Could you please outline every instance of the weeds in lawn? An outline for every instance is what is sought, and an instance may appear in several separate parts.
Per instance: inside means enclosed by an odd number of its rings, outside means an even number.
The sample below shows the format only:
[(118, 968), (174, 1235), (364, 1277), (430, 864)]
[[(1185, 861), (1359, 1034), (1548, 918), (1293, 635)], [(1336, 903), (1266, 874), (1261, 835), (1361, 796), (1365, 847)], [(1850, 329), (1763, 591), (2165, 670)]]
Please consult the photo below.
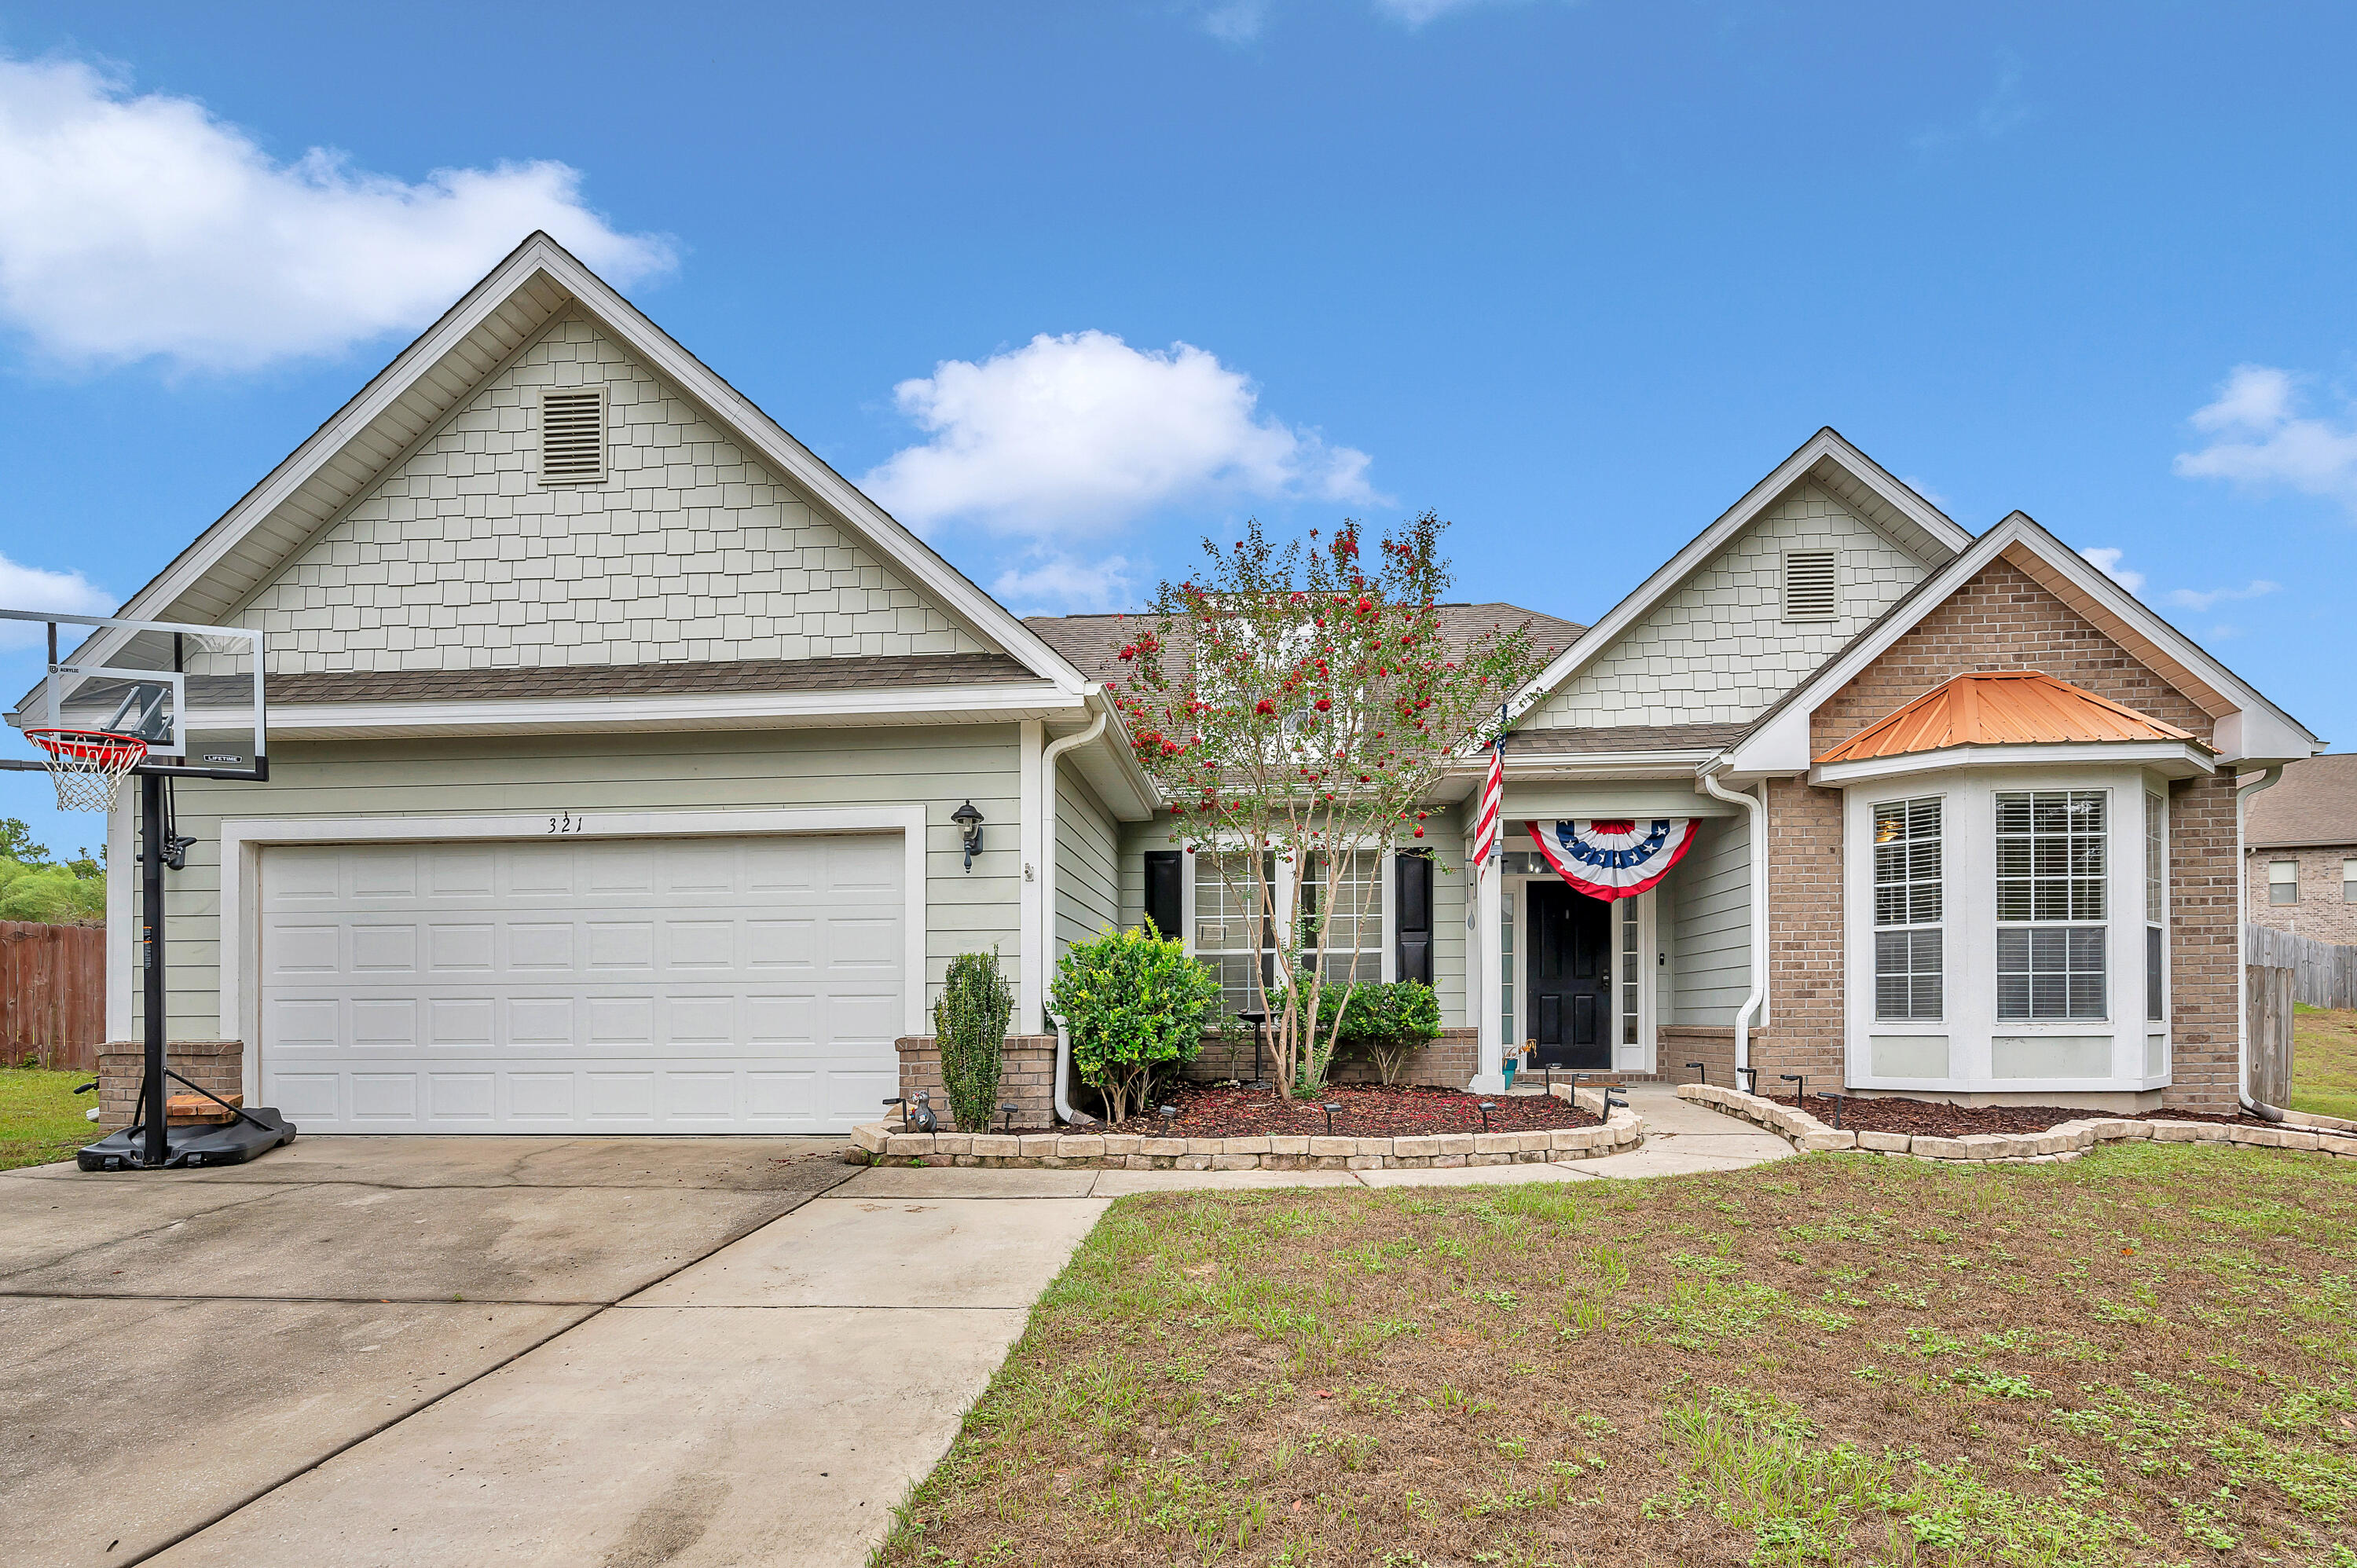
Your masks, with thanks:
[(2111, 1568), (2152, 1563), (2357, 1568), (2357, 1172), (2320, 1157), (2188, 1145), (2118, 1144), (2066, 1165), (1959, 1171), (1838, 1155), (1671, 1181), (1379, 1195), (1331, 1192), (1175, 1195), (1116, 1203), (1040, 1305), (1007, 1364), (877, 1556), (883, 1564), (1398, 1563), (1823, 1565), (1826, 1568)]

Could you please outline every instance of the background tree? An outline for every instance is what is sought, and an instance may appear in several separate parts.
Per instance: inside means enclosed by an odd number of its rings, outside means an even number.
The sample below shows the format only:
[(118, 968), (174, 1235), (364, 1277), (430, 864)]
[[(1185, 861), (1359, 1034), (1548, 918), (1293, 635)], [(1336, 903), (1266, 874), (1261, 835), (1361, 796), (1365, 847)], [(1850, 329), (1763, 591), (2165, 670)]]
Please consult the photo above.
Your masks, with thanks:
[[(1451, 579), (1437, 545), (1447, 525), (1429, 510), (1378, 542), (1377, 559), (1362, 563), (1360, 525), (1272, 546), (1255, 521), (1230, 549), (1204, 541), (1208, 564), (1200, 579), (1161, 585), (1151, 609), (1152, 628), (1119, 650), (1130, 671), (1114, 689), (1138, 757), (1169, 801), (1175, 840), (1211, 869), (1232, 901), (1267, 931), (1275, 982), (1255, 962), (1249, 983), (1256, 1010), (1267, 1012), (1280, 1090), (1293, 1095), (1299, 1067), (1330, 1053), (1340, 1011), (1320, 1005), (1327, 986), (1356, 984), (1356, 968), (1336, 975), (1326, 947), (1332, 919), (1369, 915), (1379, 888), (1361, 858), (1425, 837), (1443, 775), (1469, 761), (1497, 732), (1501, 703), (1542, 667), (1526, 627), (1497, 627), (1452, 650), (1444, 638), (1437, 603)], [(1293, 908), (1278, 908), (1279, 865), (1292, 873)]]

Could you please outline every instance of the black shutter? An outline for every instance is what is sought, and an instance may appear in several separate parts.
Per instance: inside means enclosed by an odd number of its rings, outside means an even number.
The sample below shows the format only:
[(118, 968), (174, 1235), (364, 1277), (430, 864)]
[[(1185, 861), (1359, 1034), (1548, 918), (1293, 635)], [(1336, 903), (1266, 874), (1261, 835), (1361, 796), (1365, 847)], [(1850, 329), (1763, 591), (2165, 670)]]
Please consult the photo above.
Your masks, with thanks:
[(1178, 940), (1182, 936), (1183, 912), (1182, 892), (1183, 855), (1180, 851), (1151, 851), (1145, 854), (1145, 915), (1163, 940)]
[(1395, 856), (1395, 896), (1394, 899), (1395, 976), (1402, 980), (1415, 980), (1428, 985), (1432, 983), (1432, 862), (1427, 853), (1407, 852)]

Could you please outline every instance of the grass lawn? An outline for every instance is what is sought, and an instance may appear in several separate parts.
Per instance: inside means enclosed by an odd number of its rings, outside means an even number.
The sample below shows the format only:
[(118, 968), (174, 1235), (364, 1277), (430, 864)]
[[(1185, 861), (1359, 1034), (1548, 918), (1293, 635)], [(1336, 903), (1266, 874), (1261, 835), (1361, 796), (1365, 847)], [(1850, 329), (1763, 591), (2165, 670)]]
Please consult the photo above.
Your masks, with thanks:
[(2348, 1119), (2357, 1119), (2357, 1011), (2319, 1009), (2296, 1005), (2294, 1079), (2290, 1109)]
[(1964, 1169), (1857, 1155), (1816, 1155), (1713, 1176), (1479, 1188), (1167, 1195), (1116, 1203), (1036, 1309), (1027, 1332), (877, 1557), (882, 1564), (2357, 1564), (2357, 1165), (2312, 1155), (2138, 1142), (2056, 1165)]
[(70, 1159), (76, 1150), (98, 1138), (102, 1130), (85, 1118), (84, 1112), (94, 1103), (95, 1096), (74, 1096), (71, 1091), (77, 1084), (90, 1081), (92, 1073), (0, 1068), (0, 1170)]

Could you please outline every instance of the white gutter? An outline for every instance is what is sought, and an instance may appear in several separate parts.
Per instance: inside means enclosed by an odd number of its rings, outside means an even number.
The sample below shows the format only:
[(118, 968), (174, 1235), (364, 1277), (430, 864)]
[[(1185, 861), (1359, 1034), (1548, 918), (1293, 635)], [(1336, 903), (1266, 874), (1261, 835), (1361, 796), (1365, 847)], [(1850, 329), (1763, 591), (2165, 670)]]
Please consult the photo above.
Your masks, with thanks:
[[(1039, 758), (1042, 776), (1040, 877), (1038, 895), (1041, 907), (1039, 953), (1036, 960), (1039, 981), (1037, 994), (1044, 1000), (1047, 995), (1054, 937), (1056, 865), (1056, 824), (1058, 806), (1058, 765), (1062, 755), (1098, 739), (1104, 733), (1111, 709), (1100, 704), (1091, 726), (1049, 743)], [(1069, 1101), (1070, 1040), (1063, 1021), (1051, 1015), (1058, 1035), (1054, 1094), (1054, 1113), (1065, 1122), (1094, 1120), (1076, 1113)], [(1095, 704), (1106, 703), (1100, 689), (1091, 693)]]
[(2238, 787), (2235, 792), (2235, 868), (2237, 886), (2234, 931), (2237, 1008), (2236, 1024), (2238, 1101), (2242, 1107), (2269, 1121), (2281, 1122), (2287, 1120), (2285, 1110), (2255, 1102), (2250, 1093), (2248, 1044), (2248, 968), (2245, 927), (2248, 923), (2249, 870), (2244, 837), (2247, 798), (2277, 783), (2283, 771), (2283, 764), (2266, 767), (2256, 780)]
[(1700, 772), (1695, 776), (1704, 791), (1717, 799), (1743, 806), (1749, 816), (1749, 963), (1751, 986), (1735, 1023), (1734, 1058), (1738, 1079), (1749, 1064), (1749, 1030), (1766, 1000), (1768, 964), (1768, 895), (1766, 809), (1764, 800), (1749, 793), (1727, 790), (1711, 772)]

